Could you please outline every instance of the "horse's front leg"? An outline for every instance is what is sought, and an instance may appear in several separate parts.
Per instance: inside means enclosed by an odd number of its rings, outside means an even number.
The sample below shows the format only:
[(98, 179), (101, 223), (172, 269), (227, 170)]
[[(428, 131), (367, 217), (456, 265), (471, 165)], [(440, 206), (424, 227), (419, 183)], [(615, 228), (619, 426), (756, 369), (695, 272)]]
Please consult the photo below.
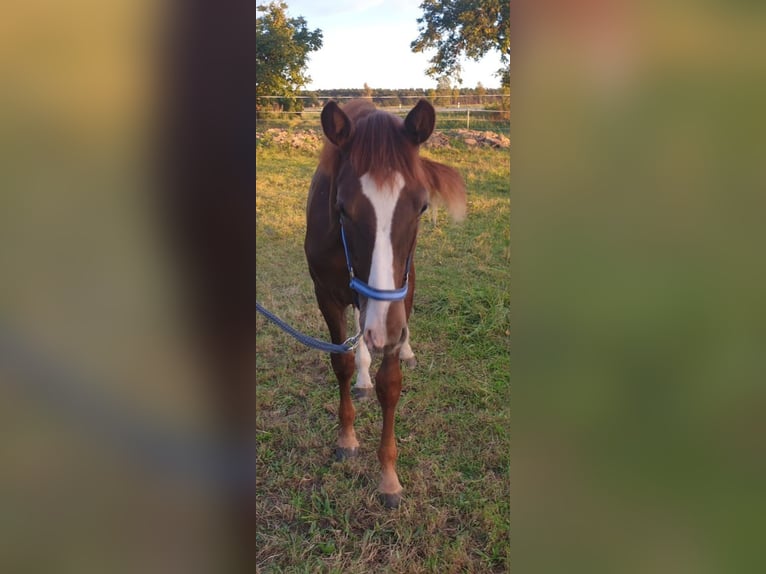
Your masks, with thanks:
[(359, 444), (354, 431), (355, 410), (351, 398), (351, 380), (354, 370), (354, 357), (353, 353), (331, 354), (331, 360), (335, 374), (339, 384), (340, 397), (339, 408), (339, 421), (340, 425), (336, 450), (336, 460), (343, 460), (357, 455)]
[[(411, 264), (408, 282), (409, 289), (404, 301), (406, 317), (408, 323), (412, 312), (415, 287), (415, 278), (416, 278), (414, 261), (411, 261)], [(405, 339), (402, 344), (399, 353), (399, 357), (406, 366), (410, 368), (416, 367), (417, 361), (409, 341), (409, 330), (407, 330)]]
[[(361, 338), (356, 349), (355, 358), (357, 373), (357, 377), (356, 382), (352, 389), (352, 395), (358, 399), (367, 399), (373, 397), (373, 384), (370, 377), (371, 356), (363, 338)], [(361, 332), (359, 310), (355, 308), (354, 313), (357, 330)]]
[(402, 488), (396, 472), (397, 449), (395, 441), (394, 428), (395, 411), (401, 391), (402, 375), (399, 360), (399, 355), (398, 351), (384, 355), (381, 366), (375, 377), (377, 397), (382, 408), (383, 424), (381, 439), (378, 451), (378, 456), (381, 466), (381, 478), (379, 486), (379, 491), (384, 505), (389, 508), (395, 508), (400, 504)]
[[(351, 387), (350, 383), (355, 367), (354, 355), (352, 352), (331, 354), (332, 367), (338, 381), (340, 398), (338, 414), (340, 425), (335, 455), (337, 460), (343, 460), (357, 455), (359, 445), (354, 430), (355, 410), (351, 398)], [(331, 340), (338, 345), (346, 339), (345, 308), (323, 297), (321, 292), (317, 291), (318, 302), (331, 336)]]

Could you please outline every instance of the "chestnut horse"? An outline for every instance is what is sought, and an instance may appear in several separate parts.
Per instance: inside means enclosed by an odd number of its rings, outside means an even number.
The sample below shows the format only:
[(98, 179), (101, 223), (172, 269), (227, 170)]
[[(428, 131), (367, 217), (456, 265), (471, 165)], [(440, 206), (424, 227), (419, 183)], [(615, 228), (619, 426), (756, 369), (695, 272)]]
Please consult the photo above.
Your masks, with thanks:
[(412, 309), (415, 286), (414, 254), (420, 218), (432, 199), (441, 199), (455, 219), (463, 218), (466, 206), (466, 190), (461, 176), (453, 168), (419, 156), (419, 146), (429, 138), (435, 126), (435, 111), (431, 104), (423, 99), (402, 119), (375, 107), (370, 101), (355, 100), (341, 108), (332, 100), (322, 109), (321, 122), (326, 139), (319, 164), (309, 189), (305, 251), (318, 305), (326, 321), (333, 343), (342, 343), (346, 338), (346, 311), (353, 304), (355, 319), (362, 335), (355, 357), (352, 352), (331, 354), (331, 361), (340, 389), (339, 423), (336, 457), (340, 460), (355, 456), (359, 446), (354, 430), (355, 409), (352, 403), (350, 382), (356, 366), (358, 373), (354, 389), (357, 397), (371, 396), (373, 386), (370, 377), (371, 354), (382, 355), (382, 362), (375, 376), (375, 391), (383, 413), (383, 427), (378, 453), (381, 469), (379, 492), (386, 507), (396, 507), (400, 504), (402, 488), (396, 472), (397, 449), (394, 436), (394, 416), (401, 389), (402, 377), (400, 359), (410, 366), (416, 365), (409, 339), (408, 322)]

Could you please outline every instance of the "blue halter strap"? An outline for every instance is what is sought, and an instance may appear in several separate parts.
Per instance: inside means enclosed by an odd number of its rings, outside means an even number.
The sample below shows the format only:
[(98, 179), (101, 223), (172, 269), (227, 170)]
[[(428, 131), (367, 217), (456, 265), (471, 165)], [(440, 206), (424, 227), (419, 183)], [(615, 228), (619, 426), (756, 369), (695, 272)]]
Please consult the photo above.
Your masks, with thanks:
[(399, 301), (404, 299), (408, 292), (408, 277), (411, 263), (412, 251), (408, 256), (407, 260), (403, 287), (391, 290), (378, 289), (355, 277), (343, 225), (341, 222), (341, 237), (345, 255), (350, 278), (349, 287), (354, 291), (355, 307), (359, 307), (358, 300), (356, 293), (360, 294), (367, 298), (382, 301)]

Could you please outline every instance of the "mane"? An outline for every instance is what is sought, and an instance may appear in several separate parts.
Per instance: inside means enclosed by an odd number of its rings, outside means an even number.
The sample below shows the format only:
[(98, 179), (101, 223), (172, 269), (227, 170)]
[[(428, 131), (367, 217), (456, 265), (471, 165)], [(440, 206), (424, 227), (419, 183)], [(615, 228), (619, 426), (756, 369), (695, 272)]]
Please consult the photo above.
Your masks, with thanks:
[[(368, 173), (380, 187), (391, 180), (398, 171), (406, 180), (425, 184), (426, 180), (416, 146), (406, 138), (403, 127), (404, 123), (402, 119), (387, 112), (379, 110), (370, 102), (365, 100), (353, 100), (344, 106), (343, 110), (354, 125), (354, 134), (348, 150), (351, 163), (358, 174)], [(321, 155), (320, 166), (326, 173), (335, 175), (339, 169), (341, 150), (326, 139)]]

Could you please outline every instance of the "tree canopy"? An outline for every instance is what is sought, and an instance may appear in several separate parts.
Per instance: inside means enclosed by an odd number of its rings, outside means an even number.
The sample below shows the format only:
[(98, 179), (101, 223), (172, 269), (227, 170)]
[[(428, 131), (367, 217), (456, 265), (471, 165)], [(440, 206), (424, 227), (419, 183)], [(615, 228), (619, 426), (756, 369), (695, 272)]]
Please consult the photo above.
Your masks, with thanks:
[(261, 96), (280, 96), (276, 102), (285, 110), (301, 109), (300, 100), (296, 99), (297, 92), (311, 80), (306, 71), (308, 56), (310, 52), (318, 50), (322, 47), (322, 31), (318, 29), (310, 31), (304, 17), (289, 18), (287, 14), (288, 6), (283, 0), (259, 6), (256, 9), (264, 14), (256, 19), (256, 82), (257, 98), (256, 105), (258, 109), (269, 104)]
[[(411, 48), (415, 53), (436, 48), (436, 53), (430, 60), (431, 66), (425, 71), (433, 77), (452, 75), (460, 81), (460, 60), (463, 56), (473, 60), (478, 60), (493, 49), (499, 51), (502, 64), (509, 64), (510, 50), (510, 0), (424, 0), (420, 6), (423, 13), (418, 20), (419, 37), (411, 43)], [(503, 86), (510, 86), (510, 77), (508, 65), (498, 70)]]

